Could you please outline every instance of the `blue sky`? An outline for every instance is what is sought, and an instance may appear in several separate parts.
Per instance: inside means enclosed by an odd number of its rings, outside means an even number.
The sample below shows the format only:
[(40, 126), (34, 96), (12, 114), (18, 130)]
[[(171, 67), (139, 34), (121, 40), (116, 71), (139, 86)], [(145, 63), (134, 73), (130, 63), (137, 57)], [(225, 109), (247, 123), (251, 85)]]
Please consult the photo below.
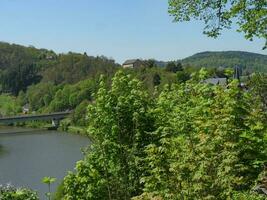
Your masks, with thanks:
[(203, 51), (240, 50), (266, 54), (266, 51), (261, 50), (264, 43), (263, 40), (256, 39), (252, 42), (245, 40), (242, 34), (234, 32), (236, 30), (226, 30), (220, 38), (216, 39), (209, 38), (202, 34), (204, 23), (199, 22), (173, 23), (167, 11), (168, 7), (168, 0), (0, 0), (0, 40), (7, 42), (25, 45), (32, 45), (38, 48), (45, 48), (54, 50), (58, 53), (71, 51), (76, 52), (87, 52), (88, 55), (103, 55), (113, 58), (120, 63), (129, 58), (154, 58), (160, 60), (174, 60), (186, 57), (198, 52)]

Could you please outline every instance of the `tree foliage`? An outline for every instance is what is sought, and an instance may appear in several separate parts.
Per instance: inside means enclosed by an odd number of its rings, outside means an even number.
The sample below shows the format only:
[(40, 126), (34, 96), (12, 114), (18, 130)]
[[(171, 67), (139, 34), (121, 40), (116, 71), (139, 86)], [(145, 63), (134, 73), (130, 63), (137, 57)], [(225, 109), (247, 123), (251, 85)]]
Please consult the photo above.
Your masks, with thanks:
[(73, 84), (85, 79), (89, 78), (94, 79), (98, 78), (100, 74), (104, 74), (104, 75), (112, 77), (116, 70), (119, 65), (115, 63), (115, 61), (107, 58), (103, 56), (96, 56), (98, 57), (89, 56), (82, 54), (74, 53), (70, 53), (66, 54), (60, 54), (57, 59), (55, 64), (48, 68), (42, 73), (43, 77), (43, 81), (50, 81), (56, 84), (60, 84), (64, 83)]
[(205, 24), (204, 33), (212, 37), (217, 37), (221, 32), (225, 28), (230, 28), (234, 20), (239, 27), (238, 31), (244, 33), (247, 39), (252, 40), (254, 37), (263, 38), (266, 42), (264, 47), (266, 48), (267, 42), (267, 17), (267, 4), (266, 0), (216, 0), (212, 1), (196, 0), (169, 0), (169, 13), (173, 16), (175, 21), (187, 21), (195, 19), (204, 21)]
[(226, 88), (219, 86), (212, 86), (204, 84), (200, 82), (192, 82), (190, 81), (183, 85), (173, 85), (171, 89), (167, 89), (160, 95), (155, 113), (157, 117), (156, 124), (157, 130), (151, 133), (156, 140), (147, 146), (146, 152), (148, 153), (147, 160), (150, 169), (148, 175), (143, 178), (145, 185), (145, 191), (169, 199), (223, 199), (232, 198), (235, 191), (249, 190), (253, 185), (258, 176), (263, 169), (263, 165), (266, 160), (264, 135), (266, 131), (265, 117), (259, 99), (255, 99), (252, 95), (239, 90), (237, 82), (233, 82)]
[(21, 108), (17, 101), (16, 101), (15, 97), (13, 97), (9, 95), (0, 95), (0, 117), (5, 116), (11, 116), (16, 114), (20, 112), (21, 112)]
[(15, 95), (18, 95), (19, 91), (25, 91), (29, 85), (35, 84), (39, 82), (41, 79), (40, 75), (38, 75), (38, 72), (34, 64), (19, 64), (16, 66), (12, 67), (7, 70), (3, 71), (0, 75), (0, 80), (1, 90), (5, 92), (9, 92)]
[(88, 125), (87, 114), (87, 109), (86, 109), (88, 106), (90, 102), (87, 100), (82, 101), (77, 107), (76, 107), (71, 116), (71, 119), (74, 124), (79, 126), (86, 127)]
[(16, 187), (9, 185), (5, 185), (7, 186), (0, 185), (0, 199), (3, 200), (39, 200), (39, 199), (36, 192), (33, 191), (25, 188), (14, 188)]
[(266, 113), (267, 111), (267, 76), (266, 74), (256, 73), (255, 74), (254, 73), (249, 81), (248, 86), (254, 89), (251, 91), (253, 91), (255, 95), (259, 96), (264, 106), (264, 109)]
[(52, 51), (44, 49), (39, 49), (32, 47), (28, 47), (0, 42), (0, 93), (5, 92), (11, 93), (17, 95), (21, 90), (26, 91), (28, 86), (39, 83), (42, 79), (43, 82), (50, 82), (57, 85), (60, 84), (74, 84), (82, 80), (90, 78), (98, 78), (100, 74), (104, 74), (107, 76), (113, 76), (116, 70), (119, 65), (115, 63), (115, 61), (102, 56), (93, 57), (85, 54), (81, 54), (69, 52), (68, 54), (57, 54)]
[(95, 99), (95, 103), (88, 108), (88, 132), (94, 142), (86, 154), (85, 159), (77, 163), (75, 172), (70, 173), (63, 181), (64, 195), (63, 199), (131, 199), (191, 199), (241, 199), (245, 197), (253, 199), (261, 199), (260, 195), (248, 193), (261, 173), (267, 160), (266, 147), (266, 115), (261, 99), (255, 93), (243, 90), (238, 86), (238, 82), (234, 80), (226, 87), (218, 85), (210, 85), (203, 82), (209, 72), (202, 69), (197, 73), (193, 74), (192, 79), (183, 83), (168, 85), (165, 88), (155, 100), (150, 99), (142, 87), (140, 82), (121, 72), (116, 73), (109, 91), (103, 81)]
[(153, 77), (153, 82), (154, 86), (160, 85), (161, 79), (159, 74), (157, 73), (155, 73)]
[(144, 170), (143, 162), (145, 146), (148, 144), (150, 135), (146, 133), (153, 129), (153, 121), (150, 117), (148, 111), (151, 105), (148, 94), (144, 91), (140, 82), (136, 79), (132, 79), (127, 75), (122, 72), (118, 72), (113, 79), (111, 88), (108, 92), (102, 79), (99, 90), (95, 98), (95, 104), (89, 106), (88, 111), (89, 127), (88, 132), (93, 140), (93, 143), (84, 160), (77, 163), (76, 169), (76, 173), (71, 173), (64, 179), (65, 199), (129, 199), (134, 196), (142, 193), (142, 183), (139, 182)]
[(183, 71), (183, 67), (181, 63), (179, 61), (178, 63), (173, 61), (172, 62), (168, 62), (165, 68), (167, 70), (165, 71), (174, 72), (175, 73), (179, 71)]

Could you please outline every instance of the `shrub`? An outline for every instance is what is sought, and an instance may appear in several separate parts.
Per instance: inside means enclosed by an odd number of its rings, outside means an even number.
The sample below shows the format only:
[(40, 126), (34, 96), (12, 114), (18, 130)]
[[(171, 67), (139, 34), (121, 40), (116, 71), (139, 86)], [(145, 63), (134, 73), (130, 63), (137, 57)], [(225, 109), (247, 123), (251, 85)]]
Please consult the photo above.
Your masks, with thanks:
[(39, 200), (39, 199), (36, 192), (33, 191), (25, 188), (15, 188), (14, 186), (7, 184), (9, 185), (0, 185), (0, 199), (3, 200)]

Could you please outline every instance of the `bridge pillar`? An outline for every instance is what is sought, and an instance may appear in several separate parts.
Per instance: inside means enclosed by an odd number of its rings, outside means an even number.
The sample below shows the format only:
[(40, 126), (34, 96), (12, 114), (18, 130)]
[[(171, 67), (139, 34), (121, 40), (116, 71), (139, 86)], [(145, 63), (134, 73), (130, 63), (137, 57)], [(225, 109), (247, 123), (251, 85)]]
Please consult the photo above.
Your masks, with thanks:
[(52, 119), (52, 125), (54, 128), (58, 128), (60, 123), (60, 120), (58, 119)]

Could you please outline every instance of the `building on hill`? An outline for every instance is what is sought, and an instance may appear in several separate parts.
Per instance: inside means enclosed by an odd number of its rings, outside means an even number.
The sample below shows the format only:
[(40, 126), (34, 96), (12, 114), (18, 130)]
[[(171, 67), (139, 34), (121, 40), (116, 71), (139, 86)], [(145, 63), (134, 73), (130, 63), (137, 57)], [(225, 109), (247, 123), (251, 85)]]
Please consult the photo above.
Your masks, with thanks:
[(28, 114), (30, 110), (30, 105), (29, 104), (25, 104), (22, 108), (23, 114)]
[(203, 82), (215, 85), (227, 85), (227, 78), (209, 78), (207, 79)]
[(122, 67), (123, 65), (123, 68), (137, 68), (141, 66), (142, 66), (143, 62), (139, 59), (129, 59), (131, 60), (127, 60), (123, 63)]

